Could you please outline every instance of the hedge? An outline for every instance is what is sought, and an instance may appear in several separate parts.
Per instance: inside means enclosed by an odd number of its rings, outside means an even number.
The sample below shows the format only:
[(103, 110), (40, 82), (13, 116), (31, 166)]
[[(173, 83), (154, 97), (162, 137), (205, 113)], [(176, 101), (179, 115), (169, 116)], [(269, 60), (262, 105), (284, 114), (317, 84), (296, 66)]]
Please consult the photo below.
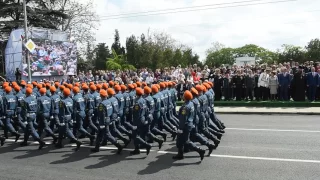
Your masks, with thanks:
[[(216, 101), (215, 100), (214, 105), (218, 107), (220, 106), (231, 107), (320, 107), (320, 102), (310, 102), (306, 101), (304, 102), (286, 101)], [(182, 101), (178, 101), (176, 106), (180, 106), (184, 103)]]

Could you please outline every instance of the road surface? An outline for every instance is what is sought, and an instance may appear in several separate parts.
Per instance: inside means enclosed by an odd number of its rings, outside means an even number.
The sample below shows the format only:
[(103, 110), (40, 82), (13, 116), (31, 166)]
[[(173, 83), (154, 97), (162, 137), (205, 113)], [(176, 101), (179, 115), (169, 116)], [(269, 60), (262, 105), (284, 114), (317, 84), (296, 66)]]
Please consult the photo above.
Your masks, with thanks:
[[(0, 179), (7, 180), (34, 180), (38, 179), (47, 180), (63, 179), (68, 180), (86, 180), (90, 179), (101, 180), (111, 179), (146, 180), (210, 180), (214, 179), (225, 180), (246, 180), (250, 179), (269, 180), (283, 180), (320, 179), (320, 120), (318, 116), (286, 116), (264, 115), (217, 115), (227, 126), (226, 132), (219, 147), (211, 156), (205, 158), (200, 164), (198, 154), (194, 152), (186, 154), (186, 158), (181, 161), (173, 161), (172, 157), (176, 152), (175, 143), (170, 139), (159, 152), (155, 146), (147, 158), (144, 153), (134, 156), (129, 156), (129, 150), (132, 149), (132, 144), (119, 155), (115, 155), (115, 147), (111, 145), (104, 148), (98, 153), (91, 154), (88, 146), (84, 146), (77, 152), (73, 151), (74, 147), (69, 145), (62, 149), (56, 149), (51, 145), (46, 146), (42, 151), (37, 150), (37, 144), (33, 144), (27, 147), (21, 147), (11, 139), (0, 149)], [(81, 141), (89, 142), (85, 138)]]

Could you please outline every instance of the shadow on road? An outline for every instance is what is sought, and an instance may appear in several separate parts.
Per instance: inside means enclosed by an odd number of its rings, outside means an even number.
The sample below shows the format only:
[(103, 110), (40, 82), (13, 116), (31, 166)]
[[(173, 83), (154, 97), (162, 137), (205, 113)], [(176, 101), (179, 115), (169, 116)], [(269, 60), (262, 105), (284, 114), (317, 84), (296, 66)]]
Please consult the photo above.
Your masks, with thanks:
[(75, 162), (80, 161), (82, 160), (90, 157), (90, 152), (88, 148), (80, 148), (79, 151), (70, 153), (71, 154), (66, 154), (61, 157), (66, 157), (63, 159), (51, 162), (50, 164), (62, 164)]
[[(180, 166), (197, 165), (201, 163), (202, 162), (188, 163), (174, 163), (178, 161), (176, 161), (171, 158), (175, 155), (168, 153), (155, 157), (158, 159), (156, 161), (150, 162), (146, 168), (145, 169), (138, 172), (139, 175), (143, 175), (154, 174), (166, 169), (168, 169), (174, 166)], [(171, 148), (166, 150), (167, 151), (172, 151), (177, 152), (176, 146)], [(197, 156), (188, 156), (184, 158), (200, 158)]]

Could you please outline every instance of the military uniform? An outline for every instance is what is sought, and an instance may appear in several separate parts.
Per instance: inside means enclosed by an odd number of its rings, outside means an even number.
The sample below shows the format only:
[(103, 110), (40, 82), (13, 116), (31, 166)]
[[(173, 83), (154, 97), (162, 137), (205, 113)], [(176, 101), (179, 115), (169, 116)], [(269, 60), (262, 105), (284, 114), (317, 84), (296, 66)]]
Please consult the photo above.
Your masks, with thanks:
[(133, 111), (133, 126), (137, 127), (136, 128), (133, 132), (133, 136), (134, 140), (135, 150), (130, 153), (133, 154), (139, 154), (140, 152), (139, 148), (140, 146), (147, 149), (147, 155), (148, 155), (152, 146), (145, 141), (146, 137), (148, 133), (148, 122), (146, 118), (146, 113), (147, 107), (146, 102), (142, 97), (138, 97), (135, 103)]
[(130, 116), (130, 113), (132, 117), (132, 112), (129, 111), (131, 110), (132, 111), (131, 106), (130, 108), (131, 104), (131, 101), (130, 94), (126, 92), (125, 92), (121, 95), (123, 95), (124, 101), (124, 107), (123, 112), (124, 110), (124, 115), (122, 116), (121, 123), (125, 128), (129, 130), (133, 130), (132, 124), (128, 121), (128, 116)]
[(166, 133), (162, 131), (159, 129), (161, 121), (161, 98), (159, 93), (157, 93), (152, 96), (152, 97), (154, 101), (155, 106), (154, 104), (153, 120), (150, 125), (151, 132), (156, 135), (161, 135), (163, 138), (165, 142), (167, 137)]
[(53, 138), (54, 144), (56, 143), (57, 139), (52, 130), (49, 126), (48, 121), (50, 120), (51, 112), (51, 100), (48, 96), (44, 95), (41, 95), (37, 100), (38, 109), (37, 113), (39, 118), (38, 122), (39, 122), (38, 126), (40, 139), (43, 132), (44, 129), (45, 131), (45, 132)]
[(116, 94), (115, 97), (117, 100), (118, 101), (119, 113), (118, 112), (120, 119), (116, 121), (115, 120), (116, 127), (120, 132), (125, 134), (129, 137), (133, 136), (131, 135), (133, 134), (129, 132), (122, 124), (122, 120), (124, 117), (125, 116), (124, 111), (125, 101), (124, 97), (121, 92), (120, 92)]
[(160, 126), (160, 130), (164, 129), (170, 133), (172, 134), (173, 140), (175, 139), (176, 135), (176, 133), (174, 125), (173, 125), (168, 121), (167, 120), (166, 114), (167, 108), (167, 100), (163, 93), (161, 92), (158, 93), (161, 101), (160, 120), (159, 124)]
[(27, 122), (25, 118), (26, 114), (23, 113), (26, 111), (22, 111), (22, 106), (21, 104), (25, 97), (25, 95), (21, 92), (23, 91), (20, 91), (16, 93), (16, 97), (18, 105), (16, 109), (16, 121), (21, 129), (24, 131), (26, 127)]
[(7, 139), (8, 137), (8, 131), (12, 133), (16, 136), (16, 141), (20, 137), (20, 133), (19, 135), (14, 128), (11, 122), (13, 119), (15, 115), (17, 106), (18, 104), (16, 97), (11, 93), (7, 94), (3, 96), (3, 101), (4, 123), (4, 134)]
[(86, 93), (85, 92), (84, 97), (86, 108), (86, 114), (87, 124), (91, 130), (91, 135), (94, 135), (96, 131), (97, 133), (98, 131), (98, 129), (93, 122), (93, 118), (95, 109), (96, 109), (95, 104), (95, 98), (92, 94), (88, 93)]

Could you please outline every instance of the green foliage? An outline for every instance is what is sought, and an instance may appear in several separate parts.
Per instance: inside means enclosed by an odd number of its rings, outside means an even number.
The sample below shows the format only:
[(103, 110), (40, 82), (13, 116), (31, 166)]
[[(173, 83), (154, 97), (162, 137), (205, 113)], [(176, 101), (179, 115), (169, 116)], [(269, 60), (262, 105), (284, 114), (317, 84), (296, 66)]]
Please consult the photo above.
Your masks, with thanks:
[(293, 61), (297, 62), (302, 63), (306, 61), (306, 50), (303, 48), (299, 46), (290, 45), (286, 44), (284, 44), (279, 52), (279, 62), (286, 62)]
[(234, 64), (235, 60), (235, 53), (233, 48), (222, 48), (222, 49), (212, 52), (210, 52), (207, 56), (206, 61), (205, 59), (205, 64), (211, 67), (218, 67), (222, 65), (223, 64)]
[(313, 39), (309, 42), (308, 43), (306, 47), (305, 47), (307, 51), (306, 56), (308, 59), (309, 60), (315, 61), (320, 60), (320, 41), (317, 37), (316, 39)]
[(131, 70), (135, 70), (135, 67), (132, 65), (126, 63), (125, 60), (125, 56), (123, 55), (118, 55), (114, 49), (112, 49), (112, 58), (107, 58), (106, 67), (106, 69), (111, 70), (124, 70), (126, 69)]
[(94, 63), (97, 70), (105, 70), (106, 68), (106, 62), (105, 64), (106, 59), (111, 58), (111, 54), (110, 54), (108, 46), (107, 47), (105, 43), (99, 43), (96, 48), (95, 51), (96, 59), (95, 57)]

